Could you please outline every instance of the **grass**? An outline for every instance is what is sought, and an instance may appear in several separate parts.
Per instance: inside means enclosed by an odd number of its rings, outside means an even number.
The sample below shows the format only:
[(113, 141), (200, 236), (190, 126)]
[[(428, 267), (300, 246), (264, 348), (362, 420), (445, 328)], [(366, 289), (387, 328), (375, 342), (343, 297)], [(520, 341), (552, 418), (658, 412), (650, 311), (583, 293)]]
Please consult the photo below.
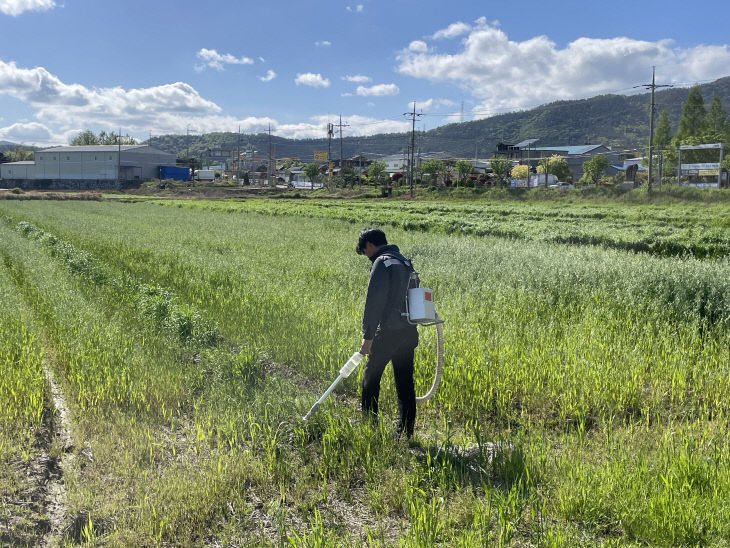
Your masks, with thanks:
[(659, 206), (569, 204), (559, 202), (501, 203), (415, 202), (405, 201), (279, 200), (274, 202), (257, 199), (224, 201), (168, 200), (154, 202), (164, 205), (195, 209), (200, 208), (224, 212), (258, 212), (273, 215), (343, 220), (358, 225), (366, 223), (390, 226), (408, 231), (480, 236), (580, 246), (592, 246), (664, 256), (692, 256), (698, 258), (720, 258), (730, 254), (730, 233), (726, 207), (701, 205)]
[[(438, 228), (458, 218), (479, 217), (477, 205), (390, 204), (377, 210), (359, 202), (278, 202), (202, 203), (187, 207), (95, 202), (9, 202), (0, 204), (0, 248), (13, 299), (9, 310), (26, 310), (30, 324), (59, 357), (57, 367), (73, 411), (76, 438), (94, 455), (68, 477), (69, 516), (91, 516), (84, 533), (66, 538), (69, 543), (141, 544), (398, 545), (412, 546), (541, 545), (556, 546), (725, 545), (730, 535), (730, 514), (724, 510), (730, 489), (727, 440), (730, 295), (727, 259), (627, 252), (602, 245), (560, 244), (538, 236), (550, 220), (570, 219), (605, 236), (609, 222), (652, 227), (658, 223), (695, 222), (700, 212), (687, 208), (508, 206), (508, 215), (525, 237), (481, 236)], [(355, 374), (307, 425), (299, 420), (356, 346), (368, 264), (351, 251), (360, 224), (382, 224), (434, 290), (440, 315), (447, 318), (445, 371), (435, 400), (420, 408), (414, 447), (392, 438), (394, 391), (391, 378), (384, 378), (384, 421), (374, 425), (359, 422)], [(417, 392), (426, 391), (434, 366), (432, 330), (424, 330), (418, 351)], [(403, 223), (420, 216), (432, 226), (403, 228)], [(503, 205), (482, 207), (484, 217), (500, 215)], [(708, 211), (704, 222), (721, 221), (720, 208)]]

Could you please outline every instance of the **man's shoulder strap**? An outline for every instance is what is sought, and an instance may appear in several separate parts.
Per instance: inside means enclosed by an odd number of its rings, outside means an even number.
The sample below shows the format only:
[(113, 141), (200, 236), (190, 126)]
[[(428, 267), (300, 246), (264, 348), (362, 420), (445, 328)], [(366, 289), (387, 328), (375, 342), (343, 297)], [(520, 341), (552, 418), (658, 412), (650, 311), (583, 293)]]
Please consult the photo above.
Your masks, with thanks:
[(383, 259), (383, 263), (386, 268), (392, 266), (396, 264), (404, 264), (409, 270), (413, 270), (413, 266), (410, 260), (406, 258), (401, 259), (392, 255), (384, 254), (379, 257)]

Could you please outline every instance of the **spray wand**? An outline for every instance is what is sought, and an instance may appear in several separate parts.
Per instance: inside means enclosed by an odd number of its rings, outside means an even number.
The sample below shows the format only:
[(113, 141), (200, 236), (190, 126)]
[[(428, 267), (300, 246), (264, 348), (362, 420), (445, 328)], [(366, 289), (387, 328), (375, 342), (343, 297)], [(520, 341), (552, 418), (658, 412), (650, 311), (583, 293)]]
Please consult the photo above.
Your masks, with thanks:
[(343, 366), (340, 370), (339, 375), (318, 400), (314, 404), (307, 414), (303, 417), (303, 421), (307, 421), (309, 417), (313, 414), (326, 398), (339, 383), (342, 380), (350, 376), (353, 371), (361, 362), (364, 356), (359, 352), (355, 352)]

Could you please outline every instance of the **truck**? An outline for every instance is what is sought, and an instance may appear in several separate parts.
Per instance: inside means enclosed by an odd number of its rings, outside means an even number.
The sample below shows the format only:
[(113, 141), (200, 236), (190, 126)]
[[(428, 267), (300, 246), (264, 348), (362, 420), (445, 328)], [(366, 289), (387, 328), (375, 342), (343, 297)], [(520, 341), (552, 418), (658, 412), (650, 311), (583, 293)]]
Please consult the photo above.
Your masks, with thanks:
[(202, 181), (213, 181), (215, 178), (215, 170), (206, 170), (200, 169), (202, 170), (195, 170), (195, 180)]
[(159, 178), (162, 180), (170, 179), (172, 180), (185, 181), (190, 180), (190, 169), (186, 167), (172, 166), (160, 166), (160, 174)]

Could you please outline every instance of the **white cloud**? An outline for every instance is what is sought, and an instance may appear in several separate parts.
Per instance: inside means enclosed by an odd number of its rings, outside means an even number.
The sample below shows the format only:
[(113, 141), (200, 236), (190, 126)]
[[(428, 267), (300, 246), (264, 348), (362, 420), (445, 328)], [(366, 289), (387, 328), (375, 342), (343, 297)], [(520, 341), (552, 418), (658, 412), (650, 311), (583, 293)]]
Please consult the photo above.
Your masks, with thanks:
[[(449, 99), (445, 99), (439, 98), (440, 99), (429, 98), (429, 99), (420, 101), (416, 101), (416, 105), (417, 111), (428, 111), (429, 109), (436, 108), (443, 106), (453, 106), (457, 103)], [(414, 101), (408, 102), (408, 109), (412, 110), (414, 105)]]
[(418, 53), (422, 52), (426, 52), (428, 49), (427, 45), (424, 41), (416, 40), (409, 43), (408, 49), (409, 51)]
[[(454, 38), (468, 33), (472, 28), (471, 26), (465, 23), (459, 21), (455, 23), (450, 24), (447, 28), (440, 30), (433, 34), (432, 39), (443, 39)], [(486, 23), (486, 19), (484, 19), (482, 23)]]
[(347, 75), (342, 77), (343, 80), (354, 83), (367, 83), (371, 81), (371, 78), (367, 76), (357, 74), (359, 75)]
[(200, 116), (219, 116), (221, 108), (213, 102), (202, 98), (197, 91), (188, 84), (180, 82), (139, 89), (107, 88), (97, 88), (91, 89), (79, 84), (67, 84), (41, 66), (29, 69), (19, 67), (13, 62), (8, 63), (0, 60), (0, 94), (8, 95), (28, 104), (35, 109), (36, 125), (23, 124), (7, 126), (1, 130), (6, 133), (33, 132), (40, 137), (44, 126), (51, 136), (48, 141), (58, 140), (67, 131), (81, 127), (101, 127), (105, 129), (121, 127), (143, 131), (151, 128), (178, 127), (177, 119)]
[(0, 0), (0, 13), (13, 16), (17, 16), (27, 11), (44, 11), (55, 7), (56, 5), (55, 0)]
[[(107, 88), (90, 88), (77, 84), (68, 84), (42, 67), (29, 69), (18, 67), (15, 63), (0, 61), (0, 93), (16, 98), (35, 109), (35, 121), (22, 120), (0, 128), (0, 138), (16, 142), (36, 143), (40, 146), (67, 143), (83, 129), (96, 131), (122, 128), (123, 132), (145, 140), (151, 129), (156, 135), (169, 133), (184, 134), (188, 127), (199, 133), (234, 131), (240, 126), (244, 133), (257, 133), (266, 130), (270, 123), (277, 135), (290, 138), (325, 137), (329, 115), (314, 116), (309, 122), (282, 124), (269, 117), (252, 117), (241, 118), (223, 114), (219, 105), (202, 97), (191, 85), (180, 82), (139, 89)], [(350, 126), (347, 130), (347, 135), (370, 135), (379, 133), (408, 131), (408, 121), (393, 121), (355, 115), (346, 119)]]
[(314, 87), (329, 87), (330, 83), (329, 79), (323, 78), (321, 74), (317, 73), (297, 73), (295, 80), (296, 85), (304, 85)]
[(364, 5), (362, 4), (358, 4), (354, 6), (347, 6), (346, 9), (347, 11), (352, 12), (360, 13), (364, 11)]
[(196, 57), (202, 61), (202, 64), (195, 65), (195, 69), (200, 72), (207, 67), (213, 68), (220, 71), (224, 70), (224, 65), (231, 64), (245, 65), (254, 63), (253, 59), (246, 57), (242, 57), (238, 58), (230, 54), (221, 54), (214, 50), (203, 48), (197, 52)]
[(726, 46), (698, 46), (686, 49), (676, 48), (671, 41), (649, 42), (620, 37), (606, 39), (578, 38), (561, 49), (546, 36), (537, 36), (521, 42), (511, 41), (495, 22), (491, 24), (481, 17), (454, 53), (430, 53), (416, 41), (400, 52), (398, 70), (402, 74), (435, 82), (451, 82), (464, 89), (480, 102), (474, 109), (478, 115), (490, 115), (498, 111), (533, 107), (553, 100), (583, 98), (609, 92), (623, 92), (647, 80), (652, 65), (659, 66), (658, 79), (665, 83), (715, 79), (730, 74), (730, 49)]
[(269, 69), (266, 74), (265, 76), (259, 76), (259, 79), (263, 82), (268, 82), (274, 79), (277, 75), (273, 70)]
[(317, 41), (315, 42), (315, 46), (320, 47), (329, 47), (332, 45), (330, 41), (325, 40), (323, 41)]
[(261, 63), (265, 63), (265, 59), (263, 57), (259, 56), (258, 59)]
[(350, 92), (343, 92), (345, 93), (341, 93), (341, 97), (351, 97), (354, 95)]
[(400, 90), (396, 84), (379, 84), (368, 87), (362, 86), (358, 86), (355, 93), (359, 96), (388, 96), (397, 95)]
[(47, 127), (40, 123), (36, 122), (28, 123), (15, 123), (9, 126), (0, 129), (0, 140), (6, 140), (19, 143), (47, 143), (52, 137), (52, 133)]

